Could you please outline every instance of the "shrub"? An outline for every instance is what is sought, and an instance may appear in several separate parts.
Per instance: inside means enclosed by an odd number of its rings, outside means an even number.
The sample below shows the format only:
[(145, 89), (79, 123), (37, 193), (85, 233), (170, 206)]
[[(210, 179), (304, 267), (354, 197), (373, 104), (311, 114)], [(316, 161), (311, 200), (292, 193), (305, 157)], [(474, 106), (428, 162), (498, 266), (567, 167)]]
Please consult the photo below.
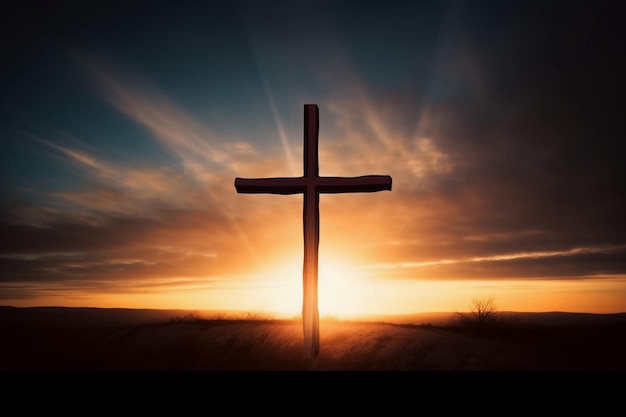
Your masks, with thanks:
[(480, 299), (476, 298), (472, 299), (471, 311), (467, 312), (462, 312), (456, 313), (456, 319), (454, 322), (457, 326), (471, 330), (482, 331), (495, 328), (499, 326), (501, 322), (501, 316), (494, 302), (494, 296)]

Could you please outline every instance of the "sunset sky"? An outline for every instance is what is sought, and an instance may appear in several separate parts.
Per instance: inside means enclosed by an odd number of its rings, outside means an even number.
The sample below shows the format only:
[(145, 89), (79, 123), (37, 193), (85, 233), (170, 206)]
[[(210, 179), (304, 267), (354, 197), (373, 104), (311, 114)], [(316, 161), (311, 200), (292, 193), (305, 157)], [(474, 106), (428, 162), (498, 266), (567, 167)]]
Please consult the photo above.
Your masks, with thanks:
[(68, 306), (265, 311), (299, 314), (302, 303), (302, 195), (237, 194), (233, 179), (302, 175), (303, 104), (319, 105), (319, 170), (323, 176), (391, 175), (392, 192), (322, 195), (320, 199), (320, 314), (337, 315), (403, 313), (468, 310), (472, 299), (493, 296), (500, 311), (626, 312), (625, 62), (626, 50), (619, 13), (604, 2), (550, 1), (204, 1), (17, 2), (3, 14), (0, 115), (0, 304), (16, 306)]

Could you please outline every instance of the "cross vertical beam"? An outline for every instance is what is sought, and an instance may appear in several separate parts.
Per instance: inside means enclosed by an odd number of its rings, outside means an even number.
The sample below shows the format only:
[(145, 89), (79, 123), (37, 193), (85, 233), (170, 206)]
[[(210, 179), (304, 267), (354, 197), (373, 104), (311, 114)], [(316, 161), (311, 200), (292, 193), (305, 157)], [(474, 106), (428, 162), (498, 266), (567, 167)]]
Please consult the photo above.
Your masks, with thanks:
[(304, 194), (303, 210), (304, 244), (303, 287), (304, 291), (302, 313), (304, 338), (305, 342), (305, 354), (312, 358), (319, 354), (319, 322), (318, 299), (318, 264), (319, 242), (319, 194), (316, 189), (316, 181), (319, 176), (318, 153), (318, 139), (319, 129), (318, 108), (314, 105), (305, 105), (304, 124), (304, 146), (303, 151), (304, 161), (304, 177), (306, 181), (306, 190)]
[(339, 193), (372, 192), (387, 190), (391, 191), (392, 181), (391, 176), (383, 175), (372, 175), (348, 178), (344, 177), (319, 177), (318, 152), (319, 114), (318, 106), (314, 104), (305, 104), (304, 109), (304, 138), (303, 157), (304, 173), (303, 177), (246, 179), (237, 177), (234, 184), (238, 193), (303, 194), (304, 199), (303, 204), (304, 259), (303, 268), (303, 301), (302, 314), (305, 354), (310, 358), (316, 357), (320, 351), (319, 336), (318, 283), (319, 216), (319, 193)]

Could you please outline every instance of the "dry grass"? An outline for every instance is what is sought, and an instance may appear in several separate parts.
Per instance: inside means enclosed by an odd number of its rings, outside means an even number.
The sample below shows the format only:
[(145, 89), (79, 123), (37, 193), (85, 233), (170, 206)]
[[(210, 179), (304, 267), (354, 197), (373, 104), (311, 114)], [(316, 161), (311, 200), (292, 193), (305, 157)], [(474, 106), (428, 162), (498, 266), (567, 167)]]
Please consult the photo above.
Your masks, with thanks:
[(355, 322), (336, 320), (323, 320), (321, 324), (321, 354), (315, 359), (304, 358), (301, 320), (277, 320), (267, 316), (252, 315), (248, 318), (221, 318), (205, 319), (193, 313), (158, 322), (135, 325), (12, 325), (5, 322), (0, 327), (2, 333), (1, 370), (191, 370), (198, 371), (267, 370), (287, 371), (298, 370), (326, 371), (454, 371), (565, 370), (626, 370), (626, 323), (571, 326), (526, 326), (517, 324), (501, 327), (490, 334), (474, 334), (466, 329), (445, 326)]

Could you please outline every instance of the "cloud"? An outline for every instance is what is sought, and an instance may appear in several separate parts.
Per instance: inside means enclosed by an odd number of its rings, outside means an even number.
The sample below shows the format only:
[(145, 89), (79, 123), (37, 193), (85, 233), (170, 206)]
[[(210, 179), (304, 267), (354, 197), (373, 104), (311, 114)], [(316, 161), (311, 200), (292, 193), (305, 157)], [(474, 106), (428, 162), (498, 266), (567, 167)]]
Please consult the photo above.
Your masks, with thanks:
[[(579, 247), (566, 250), (538, 252), (503, 253), (498, 255), (452, 258), (411, 262), (383, 263), (370, 265), (370, 268), (383, 272), (388, 271), (397, 277), (410, 276), (420, 279), (457, 279), (460, 275), (467, 279), (497, 279), (509, 278), (560, 279), (594, 278), (601, 277), (622, 276), (625, 264), (626, 246), (588, 247)], [(398, 274), (398, 270), (412, 270), (411, 274)]]

